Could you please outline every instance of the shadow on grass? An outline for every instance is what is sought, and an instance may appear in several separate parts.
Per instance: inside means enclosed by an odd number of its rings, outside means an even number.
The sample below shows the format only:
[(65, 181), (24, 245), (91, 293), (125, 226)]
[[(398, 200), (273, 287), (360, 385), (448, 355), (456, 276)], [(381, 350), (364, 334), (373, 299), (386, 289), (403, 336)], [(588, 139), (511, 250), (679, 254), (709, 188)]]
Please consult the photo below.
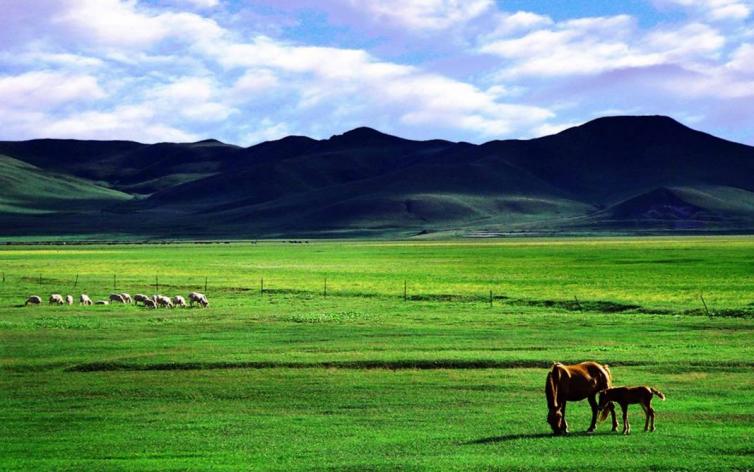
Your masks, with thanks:
[(564, 439), (578, 437), (605, 435), (610, 433), (606, 432), (602, 433), (596, 433), (576, 432), (565, 435), (556, 436), (550, 432), (545, 433), (525, 433), (496, 436), (482, 438), (462, 443), (460, 445), (477, 445), (494, 444), (521, 440), (530, 439)]

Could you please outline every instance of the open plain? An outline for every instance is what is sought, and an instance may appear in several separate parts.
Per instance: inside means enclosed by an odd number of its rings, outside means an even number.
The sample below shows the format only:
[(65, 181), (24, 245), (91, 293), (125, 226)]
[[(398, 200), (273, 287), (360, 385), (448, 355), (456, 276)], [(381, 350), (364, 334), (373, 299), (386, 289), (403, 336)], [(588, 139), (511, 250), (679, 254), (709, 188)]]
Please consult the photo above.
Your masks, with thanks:
[[(288, 241), (220, 244), (2, 246), (0, 259), (0, 470), (228, 470), (251, 469), (292, 470), (492, 470), (750, 470), (754, 465), (754, 243), (751, 237), (524, 239), (435, 242)], [(642, 433), (643, 413), (635, 405), (630, 411), (634, 431), (629, 437), (610, 432), (608, 423), (599, 423), (596, 434), (584, 435), (590, 415), (586, 402), (569, 405), (570, 436), (554, 438), (545, 420), (544, 380), (552, 361), (596, 360), (610, 364), (616, 385), (650, 384), (669, 397), (655, 403), (657, 432)], [(210, 308), (148, 310), (131, 305), (46, 306), (49, 294), (87, 294), (98, 300), (113, 292), (181, 294), (196, 290), (207, 293)], [(40, 294), (44, 306), (22, 307), (25, 298)]]

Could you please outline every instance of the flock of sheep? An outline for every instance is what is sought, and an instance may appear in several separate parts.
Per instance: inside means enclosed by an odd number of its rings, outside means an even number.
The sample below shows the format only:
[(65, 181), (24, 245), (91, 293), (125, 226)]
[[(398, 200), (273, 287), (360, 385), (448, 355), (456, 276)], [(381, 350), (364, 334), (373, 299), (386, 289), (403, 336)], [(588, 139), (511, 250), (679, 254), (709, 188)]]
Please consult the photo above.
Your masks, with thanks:
[[(79, 305), (108, 305), (111, 303), (130, 304), (132, 303), (138, 305), (140, 302), (144, 307), (154, 309), (158, 307), (168, 308), (193, 306), (195, 303), (205, 308), (209, 306), (208, 298), (203, 294), (198, 292), (190, 292), (188, 296), (189, 303), (187, 304), (186, 300), (183, 296), (177, 295), (171, 298), (167, 296), (157, 294), (150, 297), (142, 294), (137, 294), (132, 297), (127, 293), (120, 293), (110, 294), (108, 300), (99, 300), (94, 303), (87, 294), (80, 294), (79, 301)], [(49, 304), (54, 305), (74, 305), (74, 299), (72, 295), (68, 295), (64, 297), (60, 294), (52, 294), (49, 298)], [(40, 305), (43, 299), (35, 294), (26, 300), (25, 306), (32, 305)]]

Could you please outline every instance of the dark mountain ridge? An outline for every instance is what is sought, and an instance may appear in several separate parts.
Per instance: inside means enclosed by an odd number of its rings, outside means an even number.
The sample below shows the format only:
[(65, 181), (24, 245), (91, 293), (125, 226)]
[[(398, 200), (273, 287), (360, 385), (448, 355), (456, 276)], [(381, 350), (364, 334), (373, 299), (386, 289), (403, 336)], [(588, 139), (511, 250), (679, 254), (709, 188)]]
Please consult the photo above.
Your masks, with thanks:
[[(48, 214), (25, 214), (22, 203), (7, 212), (2, 201), (14, 202), (13, 190), (0, 190), (0, 232), (2, 236), (111, 234), (115, 237), (257, 237), (302, 235), (315, 236), (409, 236), (420, 232), (445, 235), (512, 233), (687, 232), (751, 232), (754, 226), (754, 148), (714, 137), (662, 116), (623, 116), (597, 119), (551, 136), (528, 140), (500, 140), (478, 145), (440, 140), (418, 141), (392, 136), (364, 126), (321, 141), (297, 135), (244, 148), (209, 139), (193, 143), (142, 144), (126, 141), (35, 140), (19, 142), (0, 142), (0, 154), (37, 167), (29, 178), (39, 180), (38, 172), (69, 176), (96, 184), (98, 199), (71, 212), (55, 211), (60, 224), (52, 227)], [(27, 168), (14, 164), (10, 167), (22, 180)]]

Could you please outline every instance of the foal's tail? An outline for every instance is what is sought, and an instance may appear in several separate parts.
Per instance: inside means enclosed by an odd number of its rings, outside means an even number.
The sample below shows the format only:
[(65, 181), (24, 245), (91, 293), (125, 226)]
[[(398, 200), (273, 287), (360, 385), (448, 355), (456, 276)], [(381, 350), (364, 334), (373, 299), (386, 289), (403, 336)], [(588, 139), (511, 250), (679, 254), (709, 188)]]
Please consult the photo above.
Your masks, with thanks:
[(658, 390), (654, 388), (650, 387), (651, 392), (656, 395), (662, 400), (665, 400), (666, 398), (664, 394)]

